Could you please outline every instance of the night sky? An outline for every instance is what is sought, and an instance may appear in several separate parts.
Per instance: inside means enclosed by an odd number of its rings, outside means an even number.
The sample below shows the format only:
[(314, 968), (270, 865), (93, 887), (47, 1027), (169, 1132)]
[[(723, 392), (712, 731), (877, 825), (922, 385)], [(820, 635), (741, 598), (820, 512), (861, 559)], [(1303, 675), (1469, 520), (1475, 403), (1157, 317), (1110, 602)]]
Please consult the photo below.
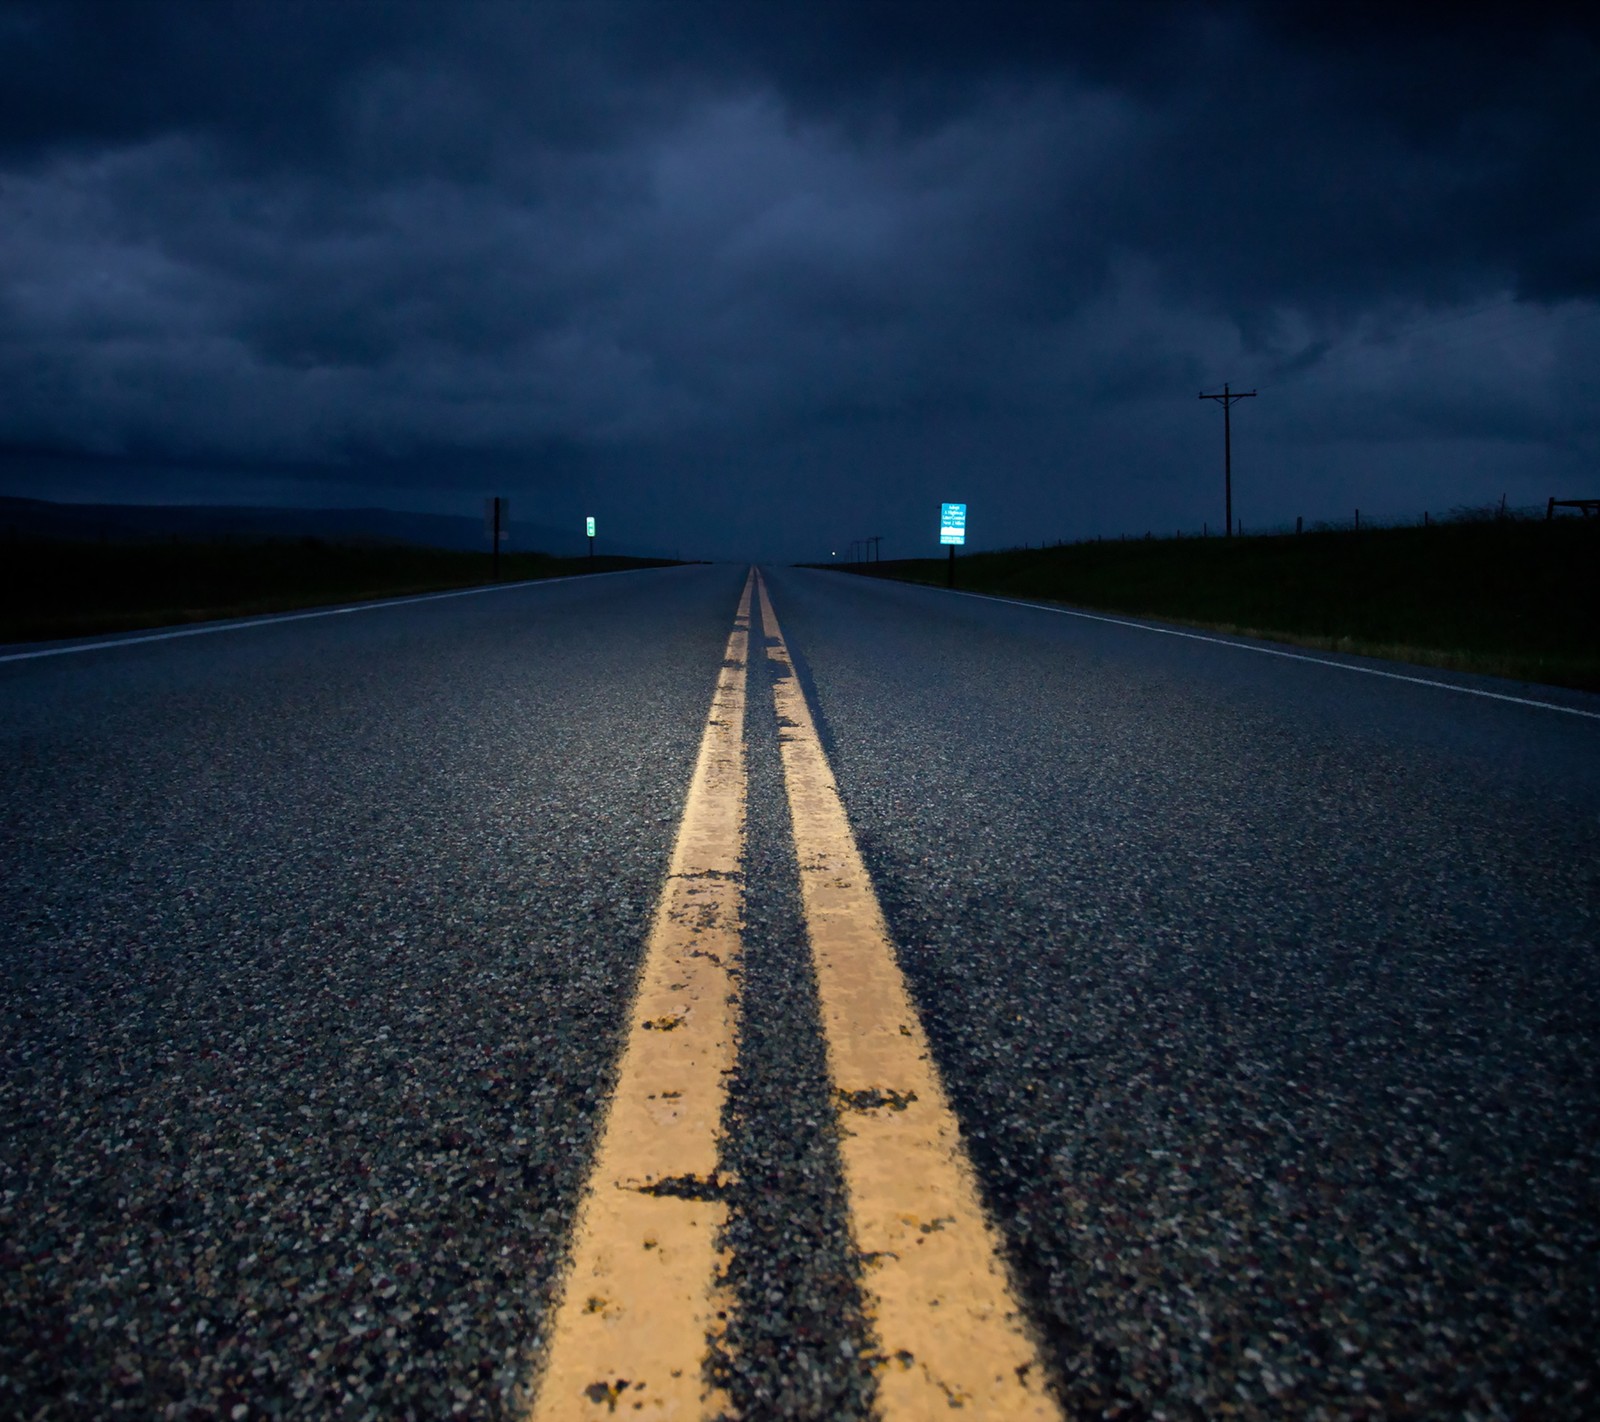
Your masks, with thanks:
[(1220, 526), (1223, 415), (1201, 390), (1259, 389), (1234, 410), (1234, 506), (1247, 531), (1295, 521), (1415, 518), (1464, 506), (1600, 495), (1600, 23), (1588, 7), (1236, 3), (1052, 4), (645, 0), (577, 4), (0, 0), (0, 493), (75, 500), (356, 505), (474, 514), (498, 491), (520, 517), (575, 529), (592, 512), (606, 534), (710, 557), (814, 558), (873, 534), (887, 557), (937, 553), (938, 502), (966, 500), (973, 546)]

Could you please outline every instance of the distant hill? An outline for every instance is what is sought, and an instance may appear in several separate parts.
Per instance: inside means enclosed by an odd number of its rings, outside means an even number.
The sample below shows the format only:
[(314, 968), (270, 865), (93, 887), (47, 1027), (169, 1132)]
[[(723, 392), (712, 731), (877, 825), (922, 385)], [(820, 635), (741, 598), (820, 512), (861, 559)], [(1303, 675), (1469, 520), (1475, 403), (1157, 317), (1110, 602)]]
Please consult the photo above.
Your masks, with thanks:
[[(322, 509), (222, 506), (79, 504), (0, 496), (0, 539), (13, 537), (128, 542), (156, 539), (283, 538), (314, 537), (339, 543), (394, 543), (446, 549), (488, 551), (489, 541), (482, 518), (402, 512), (380, 508)], [(587, 551), (583, 534), (517, 520), (514, 505), (508, 550), (570, 556)], [(646, 550), (627, 550), (639, 556), (653, 556)]]

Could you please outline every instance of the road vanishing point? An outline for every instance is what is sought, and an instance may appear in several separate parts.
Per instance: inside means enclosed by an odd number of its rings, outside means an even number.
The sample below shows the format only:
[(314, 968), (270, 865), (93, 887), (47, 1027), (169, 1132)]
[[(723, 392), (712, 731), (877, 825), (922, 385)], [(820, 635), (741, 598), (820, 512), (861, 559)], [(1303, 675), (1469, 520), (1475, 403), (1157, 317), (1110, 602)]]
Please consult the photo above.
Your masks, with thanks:
[(0, 1133), (0, 1414), (31, 1419), (947, 1419), (1592, 1418), (1600, 1408), (1600, 697), (1289, 649), (824, 571), (701, 565), (530, 584), (0, 652), (4, 793)]

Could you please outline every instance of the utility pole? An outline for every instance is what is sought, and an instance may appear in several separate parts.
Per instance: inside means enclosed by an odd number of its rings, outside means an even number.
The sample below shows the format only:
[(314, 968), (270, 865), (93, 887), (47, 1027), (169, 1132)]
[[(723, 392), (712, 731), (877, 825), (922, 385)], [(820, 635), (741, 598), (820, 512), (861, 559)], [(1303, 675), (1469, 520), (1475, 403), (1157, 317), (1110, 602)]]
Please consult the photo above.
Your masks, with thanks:
[(1256, 391), (1232, 393), (1229, 384), (1225, 383), (1224, 392), (1217, 394), (1200, 393), (1199, 398), (1216, 400), (1223, 406), (1225, 418), (1225, 533), (1230, 539), (1233, 535), (1234, 527), (1231, 505), (1231, 405), (1239, 399), (1255, 397)]
[(491, 539), (492, 558), (491, 580), (498, 583), (500, 572), (500, 557), (501, 545), (508, 521), (509, 509), (509, 500), (496, 495), (485, 502), (485, 525)]

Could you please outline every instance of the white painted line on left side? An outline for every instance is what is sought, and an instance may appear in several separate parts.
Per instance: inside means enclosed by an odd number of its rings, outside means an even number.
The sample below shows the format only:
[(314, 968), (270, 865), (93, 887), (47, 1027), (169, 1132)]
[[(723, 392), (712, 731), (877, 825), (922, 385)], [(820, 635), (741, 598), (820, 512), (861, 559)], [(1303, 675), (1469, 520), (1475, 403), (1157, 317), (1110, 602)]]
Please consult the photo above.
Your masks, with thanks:
[(266, 615), (245, 620), (233, 620), (119, 638), (0, 655), (0, 664), (185, 638), (401, 606), (410, 604), (562, 583), (583, 577), (612, 576), (609, 572), (498, 584), (354, 604), (295, 613)]

